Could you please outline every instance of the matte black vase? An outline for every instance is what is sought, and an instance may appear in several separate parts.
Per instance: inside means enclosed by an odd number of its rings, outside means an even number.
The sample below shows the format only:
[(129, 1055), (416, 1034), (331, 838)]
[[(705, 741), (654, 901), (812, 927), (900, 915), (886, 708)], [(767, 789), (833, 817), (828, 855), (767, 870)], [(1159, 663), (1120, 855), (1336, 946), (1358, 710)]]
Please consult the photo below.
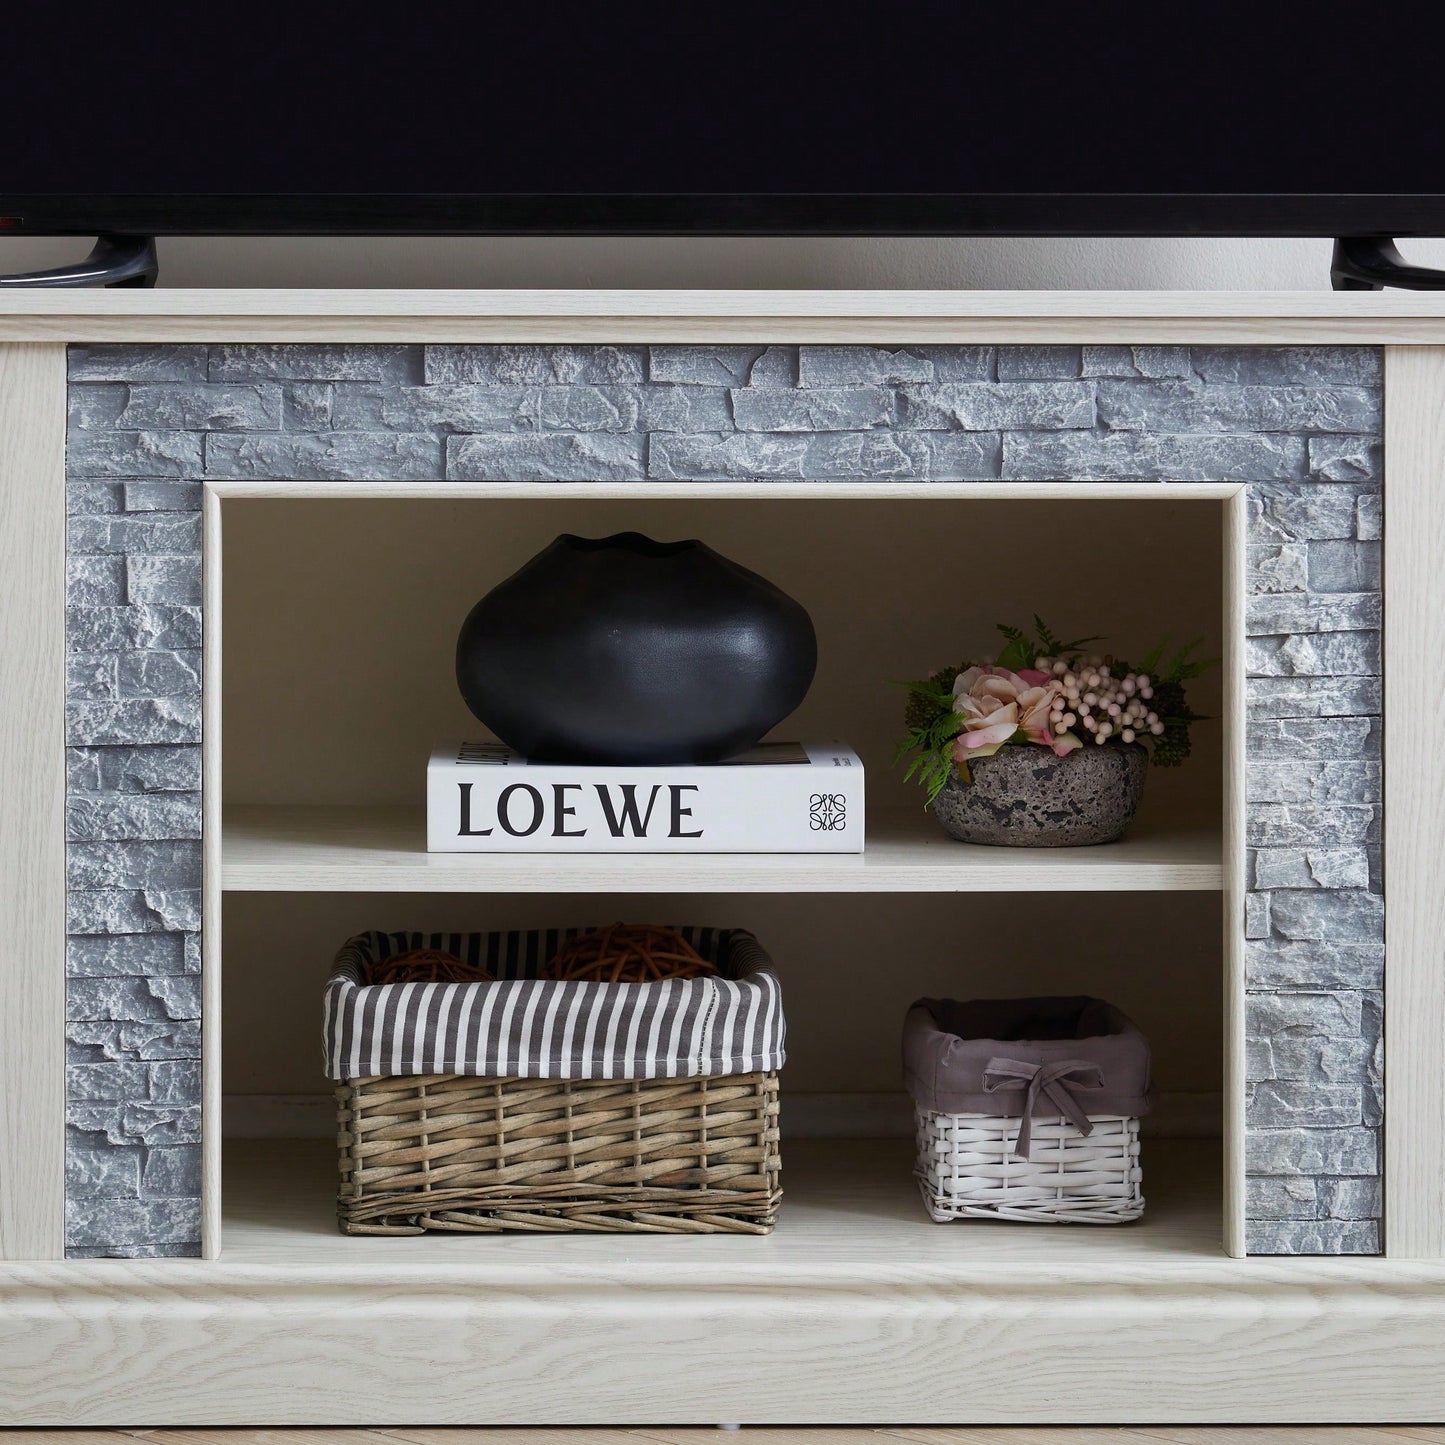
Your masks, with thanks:
[(585, 764), (637, 765), (717, 762), (749, 748), (802, 702), (816, 668), (816, 637), (806, 609), (766, 580), (695, 540), (661, 543), (629, 531), (599, 540), (563, 535), (475, 605), (457, 638), (457, 678), (462, 695), (477, 719), (528, 759)]

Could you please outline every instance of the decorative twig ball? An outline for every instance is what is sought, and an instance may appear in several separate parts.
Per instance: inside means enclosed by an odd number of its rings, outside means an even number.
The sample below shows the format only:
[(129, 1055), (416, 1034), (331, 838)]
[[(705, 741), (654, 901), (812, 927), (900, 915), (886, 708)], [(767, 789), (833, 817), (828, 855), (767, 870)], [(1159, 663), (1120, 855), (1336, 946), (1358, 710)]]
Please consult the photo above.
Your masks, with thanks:
[(617, 923), (583, 935), (563, 946), (547, 965), (543, 976), (555, 980), (633, 983), (716, 975), (716, 968), (693, 949), (677, 931), (658, 926)]
[(421, 948), (372, 963), (368, 971), (368, 982), (373, 985), (412, 982), (432, 983), (494, 982), (492, 973), (484, 967), (467, 963), (456, 955), (439, 949)]

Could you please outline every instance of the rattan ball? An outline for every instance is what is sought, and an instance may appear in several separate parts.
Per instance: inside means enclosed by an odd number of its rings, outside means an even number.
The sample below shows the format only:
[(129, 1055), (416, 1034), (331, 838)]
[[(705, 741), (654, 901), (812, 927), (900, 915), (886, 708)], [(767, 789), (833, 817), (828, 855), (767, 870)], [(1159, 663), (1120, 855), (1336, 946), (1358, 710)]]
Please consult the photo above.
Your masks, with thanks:
[(368, 969), (368, 981), (371, 985), (410, 982), (493, 982), (493, 975), (482, 966), (469, 964), (454, 954), (439, 949), (419, 948), (375, 963)]
[(617, 923), (576, 938), (558, 951), (545, 968), (543, 976), (555, 980), (624, 983), (652, 982), (667, 979), (682, 979), (716, 974), (716, 968), (693, 949), (678, 932), (660, 926)]

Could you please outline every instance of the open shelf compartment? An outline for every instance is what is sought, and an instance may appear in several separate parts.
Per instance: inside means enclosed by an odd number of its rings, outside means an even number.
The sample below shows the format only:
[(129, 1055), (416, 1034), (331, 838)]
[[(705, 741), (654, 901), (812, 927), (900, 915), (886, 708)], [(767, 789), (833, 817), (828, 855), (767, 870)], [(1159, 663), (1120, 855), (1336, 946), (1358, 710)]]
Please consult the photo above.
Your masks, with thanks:
[[(614, 1278), (617, 1236), (346, 1238), (336, 1232), (329, 1098), (313, 1067), (322, 982), (337, 945), (366, 927), (454, 930), (574, 925), (622, 916), (753, 928), (778, 961), (787, 1000), (790, 1062), (783, 1075), (784, 1203), (776, 1234), (760, 1240), (661, 1238), (630, 1242), (622, 1278), (643, 1287), (681, 1269), (702, 1288), (767, 1287), (840, 1266), (854, 1288), (958, 1288), (1016, 1266), (1116, 1279), (1143, 1261), (1191, 1268), (1223, 1259), (1220, 1172), (1220, 896), (1225, 887), (1221, 728), (1203, 725), (1190, 767), (1151, 777), (1142, 817), (1121, 843), (1077, 849), (975, 848), (949, 840), (889, 763), (903, 708), (896, 682), (992, 644), (995, 621), (1025, 621), (1035, 608), (1058, 626), (1084, 623), (1131, 646), (1203, 633), (1208, 652), (1223, 653), (1224, 509), (1219, 496), (1059, 498), (1053, 489), (1019, 488), (1017, 497), (735, 496), (608, 497), (543, 486), (501, 499), (480, 488), (443, 497), (225, 498), (216, 513), (224, 576), (219, 630), (225, 746), (213, 881), (225, 901), (225, 1079), (212, 1085), (239, 1136), (226, 1142), (212, 1241), (226, 1266), (419, 1271), (464, 1268), (472, 1280), (549, 1280), (559, 1268)], [(421, 799), (426, 756), (436, 738), (478, 735), (451, 678), (455, 632), (473, 601), (563, 530), (600, 535), (629, 528), (664, 537), (695, 535), (777, 583), (809, 607), (819, 634), (820, 666), (810, 697), (777, 736), (842, 737), (860, 752), (868, 775), (868, 841), (863, 855), (427, 853)], [(898, 1092), (898, 1040), (906, 1005), (921, 994), (999, 995), (1090, 991), (1115, 999), (1155, 1037), (1167, 1102), (1145, 1138), (1145, 1218), (1113, 1229), (930, 1222), (911, 1176), (907, 1098)], [(1114, 549), (1134, 559), (1127, 597), (1027, 563), (1031, 554), (1074, 550), (1081, 559)], [(1202, 713), (1222, 713), (1221, 678), (1212, 675), (1196, 700)], [(1063, 951), (1048, 942), (1074, 931), (1092, 941)]]

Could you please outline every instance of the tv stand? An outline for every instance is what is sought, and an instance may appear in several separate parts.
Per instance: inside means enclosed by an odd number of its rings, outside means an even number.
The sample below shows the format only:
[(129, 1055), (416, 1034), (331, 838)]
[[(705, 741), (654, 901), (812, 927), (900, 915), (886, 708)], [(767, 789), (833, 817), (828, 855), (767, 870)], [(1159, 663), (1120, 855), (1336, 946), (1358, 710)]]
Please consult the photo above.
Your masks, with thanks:
[(1445, 270), (1414, 265), (1404, 260), (1391, 237), (1372, 237), (1336, 238), (1331, 265), (1332, 288), (1339, 291), (1366, 290), (1380, 291), (1388, 287), (1411, 290), (1445, 290)]
[(158, 260), (154, 237), (105, 233), (99, 235), (90, 253), (80, 263), (32, 272), (0, 276), (0, 287), (52, 288), (59, 287), (147, 288), (154, 286), (158, 276)]
[[(507, 1426), (970, 1425), (982, 1439), (1006, 1425), (1445, 1420), (1445, 978), (1439, 963), (1445, 752), (1409, 709), (1420, 659), (1444, 653), (1445, 295), (899, 291), (174, 290), (106, 299), (11, 288), (0, 296), (0, 968), (0, 1425), (36, 1438), (41, 1427)], [(1193, 621), (1223, 661), (1199, 707), (1216, 715), (1179, 778), (1151, 778), (1153, 825), (1105, 848), (975, 848), (948, 840), (879, 767), (864, 855), (428, 854), (416, 801), (415, 760), (459, 708), (445, 671), (459, 610), (534, 537), (624, 526), (706, 529), (808, 601), (835, 673), (814, 701), (838, 732), (891, 742), (887, 678), (958, 642), (957, 620), (918, 613), (976, 555), (986, 619), (1033, 610), (1040, 583), (1012, 552), (1130, 555), (1164, 602), (1141, 627)], [(346, 1236), (337, 1232), (334, 1105), (314, 1071), (317, 972), (348, 927), (401, 918), (556, 922), (679, 911), (688, 896), (780, 938), (789, 955), (783, 1211), (772, 1237), (570, 1234)], [(983, 910), (1093, 923), (1100, 947), (1066, 968), (1143, 1001), (1168, 1097), (1143, 1145), (1145, 1217), (1119, 1228), (928, 1220), (911, 1177), (910, 1105), (893, 1090), (900, 1004), (949, 980), (976, 991), (1055, 987), (1059, 961), (943, 957)]]

